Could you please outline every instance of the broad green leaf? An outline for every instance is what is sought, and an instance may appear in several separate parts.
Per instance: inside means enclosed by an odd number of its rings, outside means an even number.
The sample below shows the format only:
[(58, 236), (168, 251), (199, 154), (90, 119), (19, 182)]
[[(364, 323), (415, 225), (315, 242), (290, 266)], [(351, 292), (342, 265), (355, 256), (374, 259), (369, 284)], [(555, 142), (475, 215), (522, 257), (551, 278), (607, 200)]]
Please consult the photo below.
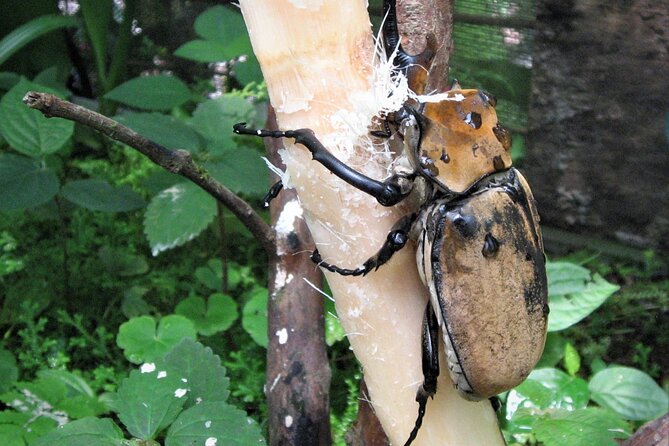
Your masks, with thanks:
[(267, 289), (262, 288), (258, 288), (252, 292), (250, 297), (243, 309), (242, 322), (242, 326), (251, 336), (256, 343), (261, 346), (267, 347), (268, 343), (268, 328), (267, 313), (268, 293)]
[(246, 413), (224, 402), (203, 402), (184, 411), (169, 428), (165, 441), (166, 446), (216, 445), (237, 446), (262, 445), (266, 444), (259, 427)]
[(232, 126), (236, 123), (241, 122), (248, 122), (250, 126), (256, 118), (256, 112), (252, 104), (245, 99), (237, 95), (231, 94), (226, 94), (219, 98), (202, 102), (196, 109), (191, 120), (192, 127), (206, 139), (210, 151), (221, 151), (225, 149), (231, 149), (236, 146), (233, 140)]
[(575, 347), (569, 342), (565, 345), (564, 356), (564, 361), (565, 369), (569, 375), (574, 376), (577, 374), (580, 369), (581, 365), (581, 359), (579, 354)]
[(118, 186), (112, 186), (106, 181), (98, 179), (71, 180), (62, 187), (62, 195), (71, 202), (88, 209), (96, 211), (111, 212), (125, 212), (137, 209), (143, 207), (145, 203), (142, 197), (130, 187), (126, 185)]
[(20, 382), (15, 385), (16, 391), (10, 391), (0, 397), (4, 401), (19, 411), (31, 414), (35, 417), (43, 416), (54, 419), (81, 418), (98, 415), (105, 412), (106, 408), (97, 398), (85, 382), (71, 373), (63, 370), (43, 370), (37, 373), (37, 379), (30, 382)]
[(569, 262), (559, 262), (548, 262), (546, 266), (548, 282), (548, 289), (550, 297), (551, 296), (577, 293), (585, 290), (586, 284), (591, 278), (591, 274), (589, 270), (579, 265)]
[(154, 256), (164, 251), (184, 244), (199, 235), (214, 219), (217, 214), (215, 200), (197, 186), (191, 183), (180, 183), (163, 191), (152, 199), (148, 206), (144, 220), (144, 231), (149, 241)]
[(545, 446), (615, 446), (620, 444), (613, 439), (623, 439), (629, 437), (629, 426), (622, 420), (613, 414), (597, 408), (586, 408), (574, 411), (559, 410), (546, 417), (539, 418), (534, 425), (533, 431), (538, 440)]
[(14, 356), (11, 352), (0, 347), (0, 394), (7, 392), (12, 385), (18, 378), (18, 370), (16, 360)]
[(153, 439), (163, 429), (173, 422), (182, 409), (187, 399), (188, 392), (186, 378), (168, 368), (159, 367), (154, 364), (147, 363), (139, 370), (133, 370), (127, 378), (120, 385), (117, 393), (116, 408), (119, 418), (130, 434), (143, 440)]
[(237, 304), (231, 297), (220, 293), (213, 293), (205, 303), (205, 298), (194, 296), (190, 297), (179, 302), (175, 309), (175, 313), (186, 317), (193, 322), (198, 332), (205, 336), (209, 336), (219, 332), (227, 330), (238, 317)]
[(182, 149), (192, 152), (200, 151), (201, 145), (198, 134), (183, 122), (175, 117), (159, 113), (143, 113), (127, 112), (115, 117), (117, 121), (129, 127), (133, 130), (159, 144), (171, 149)]
[(111, 274), (122, 277), (129, 277), (144, 274), (149, 270), (149, 266), (144, 256), (131, 254), (127, 249), (117, 248), (112, 248), (108, 246), (103, 246), (98, 252), (98, 256), (106, 270)]
[(69, 95), (69, 91), (66, 85), (70, 72), (63, 67), (51, 66), (42, 71), (33, 78), (34, 83), (50, 88), (58, 92), (58, 95), (64, 97)]
[(222, 6), (215, 6), (208, 9), (199, 15), (196, 20), (194, 26), (196, 33), (201, 37), (207, 40), (213, 41), (223, 45), (230, 46), (232, 42), (242, 36), (247, 36), (247, 32), (242, 15), (234, 9)]
[(613, 411), (625, 419), (643, 421), (652, 419), (665, 413), (669, 410), (669, 399), (666, 392), (655, 383), (652, 378), (642, 371), (637, 369), (626, 367), (610, 367), (595, 374), (590, 380), (589, 388), (592, 393), (592, 399), (600, 405)]
[(215, 41), (203, 40), (194, 40), (187, 42), (175, 50), (174, 55), (182, 58), (196, 61), (209, 63), (226, 61), (235, 57), (226, 46)]
[(546, 342), (544, 348), (541, 358), (535, 368), (543, 368), (554, 367), (564, 357), (565, 346), (567, 341), (559, 334), (555, 332), (547, 334)]
[(70, 422), (40, 438), (32, 445), (37, 446), (52, 446), (56, 445), (71, 446), (124, 446), (124, 438), (121, 430), (111, 419), (105, 418), (100, 419), (89, 417)]
[(23, 446), (27, 444), (33, 445), (36, 439), (44, 436), (58, 427), (56, 421), (50, 418), (43, 416), (35, 416), (33, 413), (19, 412), (8, 410), (0, 412), (0, 444), (10, 446)]
[(234, 67), (235, 76), (244, 86), (252, 82), (260, 83), (263, 79), (263, 75), (259, 63), (254, 55), (249, 55), (246, 60), (237, 62)]
[(179, 79), (173, 76), (161, 75), (155, 76), (143, 76), (132, 79), (118, 86), (106, 94), (104, 98), (116, 101), (137, 108), (149, 110), (169, 110), (183, 104), (191, 98), (191, 94), (186, 84)]
[(40, 111), (31, 109), (23, 104), (22, 100), (27, 92), (33, 90), (57, 94), (54, 90), (31, 82), (23, 78), (20, 82), (4, 95), (0, 103), (0, 132), (9, 145), (14, 149), (26, 155), (33, 157), (38, 157), (58, 151), (68, 142), (73, 133), (74, 123), (68, 120), (57, 118), (45, 118)]
[[(198, 281), (213, 291), (219, 291), (223, 289), (222, 282), (223, 264), (220, 259), (215, 258), (209, 260), (205, 266), (198, 267), (195, 272), (195, 276)], [(228, 262), (227, 265), (228, 280), (227, 287), (230, 290), (237, 288), (242, 282), (246, 282), (248, 279), (245, 275), (248, 267), (242, 267), (238, 264), (234, 262)], [(226, 230), (228, 226), (226, 221)]]
[(6, 211), (18, 209), (33, 208), (48, 201), (58, 193), (59, 183), (57, 176), (52, 170), (44, 166), (42, 162), (25, 157), (6, 153), (0, 153), (0, 211)]
[(0, 72), (0, 90), (8, 91), (13, 87), (20, 82), (21, 76), (15, 73), (11, 72)]
[(125, 357), (131, 362), (137, 364), (148, 361), (155, 361), (170, 350), (184, 338), (196, 339), (196, 331), (192, 322), (183, 316), (175, 315), (170, 315), (162, 318), (157, 328), (155, 318), (147, 316), (142, 316), (131, 319), (120, 326), (116, 341), (118, 346), (124, 350)]
[(549, 300), (550, 304), (550, 312), (548, 322), (548, 331), (557, 331), (565, 329), (575, 324), (585, 318), (595, 310), (620, 287), (610, 283), (597, 274), (591, 277), (588, 270), (577, 265), (566, 262), (549, 262), (547, 266)]
[(62, 28), (78, 26), (75, 17), (52, 15), (45, 15), (36, 18), (20, 26), (4, 36), (0, 42), (0, 65), (4, 63), (11, 56), (25, 46), (36, 39), (52, 31)]
[(184, 407), (189, 407), (200, 402), (207, 402), (226, 401), (229, 395), (229, 380), (226, 376), (226, 369), (221, 364), (220, 358), (213, 353), (211, 349), (191, 339), (184, 339), (165, 355), (163, 361), (165, 365), (187, 380), (186, 386), (188, 390), (188, 398)]
[(226, 186), (234, 192), (248, 197), (261, 198), (266, 194), (268, 181), (268, 170), (259, 153), (247, 148), (240, 148), (229, 151), (223, 154), (219, 161), (205, 164), (205, 166), (214, 178)]
[(508, 393), (506, 404), (506, 411), (507, 419), (523, 429), (523, 422), (530, 422), (529, 428), (535, 419), (526, 420), (527, 410), (536, 412), (551, 409), (564, 409), (573, 410), (586, 407), (590, 397), (587, 384), (583, 379), (571, 376), (557, 369), (551, 368), (534, 370), (524, 382)]

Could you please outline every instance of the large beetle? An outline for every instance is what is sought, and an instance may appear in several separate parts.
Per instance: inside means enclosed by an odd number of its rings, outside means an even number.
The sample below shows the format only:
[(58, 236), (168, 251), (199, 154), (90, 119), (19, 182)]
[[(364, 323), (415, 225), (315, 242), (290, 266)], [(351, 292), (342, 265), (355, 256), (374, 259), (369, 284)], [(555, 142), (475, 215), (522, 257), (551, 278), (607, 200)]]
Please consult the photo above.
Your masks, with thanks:
[[(430, 302), (425, 311), (422, 339), (422, 364), (424, 380), (416, 395), (420, 412), (405, 446), (414, 440), (422, 423), (428, 398), (435, 395), (439, 370), (439, 349), (438, 334), (441, 329), (448, 369), (454, 385), (464, 398), (474, 400), (488, 398), (514, 387), (524, 380), (540, 358), (545, 341), (548, 310), (545, 260), (535, 201), (524, 177), (511, 165), (509, 133), (498, 123), (493, 95), (477, 90), (463, 90), (456, 84), (437, 102), (429, 102), (415, 107), (407, 104), (387, 117), (384, 130), (373, 132), (377, 136), (399, 135), (403, 146), (392, 175), (384, 181), (378, 181), (361, 174), (340, 161), (323, 146), (309, 129), (278, 131), (249, 129), (242, 123), (234, 126), (235, 133), (275, 138), (287, 137), (306, 147), (316, 160), (349, 184), (373, 196), (384, 206), (393, 206), (411, 194), (422, 197), (418, 211), (402, 218), (395, 224), (380, 250), (360, 267), (353, 269), (342, 268), (325, 262), (316, 249), (311, 258), (327, 270), (345, 275), (365, 275), (383, 265), (411, 238), (417, 242), (417, 266), (421, 277), (430, 294)], [(404, 71), (418, 60), (402, 51), (397, 31), (394, 0), (386, 0), (385, 44), (388, 51), (396, 50), (395, 66)], [(282, 189), (278, 182), (269, 192), (266, 203)]]

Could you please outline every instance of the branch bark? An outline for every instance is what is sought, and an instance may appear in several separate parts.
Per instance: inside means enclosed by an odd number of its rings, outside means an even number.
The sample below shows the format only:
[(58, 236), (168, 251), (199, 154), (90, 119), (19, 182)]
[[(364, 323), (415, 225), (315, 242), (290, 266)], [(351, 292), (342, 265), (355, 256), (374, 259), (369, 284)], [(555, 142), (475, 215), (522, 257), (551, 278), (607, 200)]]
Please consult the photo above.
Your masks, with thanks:
[(90, 127), (117, 141), (124, 143), (142, 153), (155, 163), (170, 172), (180, 175), (192, 181), (233, 212), (239, 219), (259, 241), (270, 259), (276, 256), (274, 231), (262, 219), (250, 205), (212, 177), (205, 169), (194, 161), (190, 153), (184, 150), (170, 150), (144, 137), (110, 118), (47, 93), (29, 91), (22, 100), (28, 107), (41, 111), (47, 118), (56, 117), (67, 119)]
[[(313, 241), (302, 215), (302, 210), (294, 190), (284, 190), (272, 203), (270, 208), (272, 220), (280, 228), (276, 233), (277, 256), (269, 263), (269, 286), (268, 319), (269, 341), (267, 353), (266, 393), (269, 407), (269, 445), (304, 445), (327, 446), (331, 444), (329, 413), (329, 390), (331, 374), (328, 361), (324, 336), (324, 311), (323, 298), (314, 287), (322, 288), (322, 274), (310, 259), (308, 254), (313, 247)], [(266, 139), (265, 143), (270, 161), (276, 165), (282, 167), (279, 151), (284, 148), (280, 139)], [(270, 107), (267, 127), (273, 130), (278, 129), (274, 112)]]

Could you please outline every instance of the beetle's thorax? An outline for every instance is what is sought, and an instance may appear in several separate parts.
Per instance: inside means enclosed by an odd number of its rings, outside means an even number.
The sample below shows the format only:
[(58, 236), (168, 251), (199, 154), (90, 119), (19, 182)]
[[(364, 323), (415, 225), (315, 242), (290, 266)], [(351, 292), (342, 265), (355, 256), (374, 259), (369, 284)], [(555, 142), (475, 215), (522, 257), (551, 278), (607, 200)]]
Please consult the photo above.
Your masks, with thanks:
[(429, 102), (424, 105), (421, 122), (420, 143), (414, 148), (415, 152), (411, 158), (417, 171), (434, 182), (436, 187), (447, 193), (460, 193), (466, 191), (480, 179), (491, 173), (508, 169), (512, 163), (510, 155), (511, 138), (508, 132), (498, 123), (495, 108), (495, 99), (490, 95), (478, 90), (452, 90), (445, 94), (445, 99), (439, 102)]

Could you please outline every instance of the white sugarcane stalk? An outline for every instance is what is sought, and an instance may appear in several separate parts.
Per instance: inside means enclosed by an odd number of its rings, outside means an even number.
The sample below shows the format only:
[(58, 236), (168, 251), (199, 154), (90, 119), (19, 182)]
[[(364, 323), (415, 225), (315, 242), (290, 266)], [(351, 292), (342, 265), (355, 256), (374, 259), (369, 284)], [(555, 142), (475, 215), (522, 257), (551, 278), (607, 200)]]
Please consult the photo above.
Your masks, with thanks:
[[(239, 0), (256, 55), (261, 65), (280, 129), (312, 128), (321, 140), (338, 158), (369, 176), (379, 179), (386, 177), (390, 157), (381, 146), (373, 146), (367, 136), (370, 120), (389, 93), (377, 83), (385, 77), (374, 70), (374, 42), (365, 0)], [(417, 416), (416, 390), (422, 382), (420, 342), (421, 323), (428, 295), (417, 274), (414, 244), (408, 244), (386, 265), (364, 277), (354, 278), (325, 273), (335, 297), (337, 311), (355, 354), (362, 366), (373, 408), (393, 445), (405, 444)], [(371, 197), (346, 184), (313, 160), (307, 150), (287, 139), (283, 159), (287, 167), (283, 182), (297, 190), (310, 230), (325, 261), (349, 268), (357, 267), (378, 250), (392, 225), (407, 210), (400, 206), (385, 209)], [(414, 444), (437, 446), (488, 446), (503, 445), (495, 415), (488, 402), (471, 403), (458, 396), (451, 383), (442, 357), (443, 368), (436, 397), (428, 402), (424, 423)]]

